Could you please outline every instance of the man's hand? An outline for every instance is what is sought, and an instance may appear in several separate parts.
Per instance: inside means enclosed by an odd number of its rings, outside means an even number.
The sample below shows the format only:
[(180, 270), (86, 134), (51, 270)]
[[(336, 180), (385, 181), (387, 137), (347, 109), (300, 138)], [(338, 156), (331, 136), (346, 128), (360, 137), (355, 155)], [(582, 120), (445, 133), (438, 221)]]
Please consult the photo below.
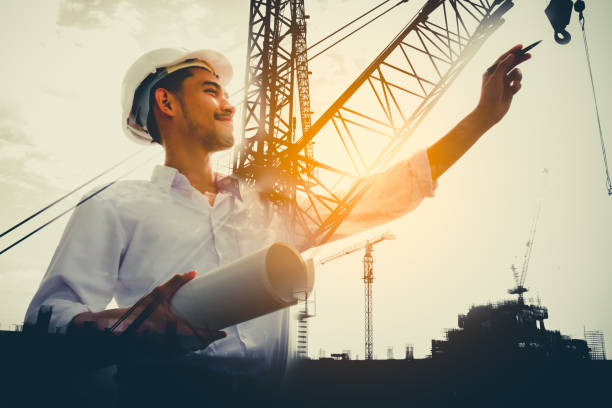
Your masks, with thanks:
[[(226, 333), (222, 331), (211, 331), (203, 329), (193, 328), (187, 323), (171, 313), (169, 309), (171, 298), (179, 288), (196, 276), (196, 271), (176, 275), (165, 283), (157, 287), (150, 293), (146, 295), (137, 302), (138, 306), (130, 314), (114, 331), (119, 333), (124, 332), (152, 301), (158, 304), (155, 309), (138, 328), (136, 333), (145, 334), (156, 334), (161, 335), (165, 333), (168, 327), (176, 328), (177, 335), (197, 337), (202, 348), (215, 341), (225, 337)], [(97, 313), (87, 312), (75, 316), (70, 327), (77, 330), (90, 320), (98, 330), (103, 331), (112, 326), (127, 312), (129, 308), (121, 308), (102, 311)]]
[(488, 130), (503, 118), (509, 109), (514, 95), (520, 90), (522, 75), (517, 65), (529, 59), (531, 55), (527, 53), (517, 58), (513, 53), (522, 49), (522, 45), (518, 44), (500, 56), (494, 64), (485, 73), (483, 77), (480, 101), (475, 109), (452, 129), (449, 133), (428, 148), (428, 154), (432, 175), (434, 181), (444, 173)]
[(509, 110), (513, 97), (521, 88), (522, 73), (516, 66), (532, 57), (529, 53), (517, 57), (514, 53), (522, 49), (522, 45), (518, 44), (499, 57), (491, 67), (483, 75), (481, 94), (479, 102), (474, 112), (486, 127), (491, 127), (502, 119)]

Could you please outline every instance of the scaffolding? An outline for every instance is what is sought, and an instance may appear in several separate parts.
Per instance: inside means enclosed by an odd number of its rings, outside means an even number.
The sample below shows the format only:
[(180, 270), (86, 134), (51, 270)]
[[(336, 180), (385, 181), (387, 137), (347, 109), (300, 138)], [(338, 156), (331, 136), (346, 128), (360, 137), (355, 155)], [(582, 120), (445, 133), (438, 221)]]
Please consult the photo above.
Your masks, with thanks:
[(472, 306), (467, 314), (458, 315), (458, 328), (445, 329), (445, 340), (432, 340), (431, 352), (432, 358), (459, 358), (489, 360), (502, 358), (542, 358), (569, 361), (590, 360), (587, 342), (581, 339), (574, 339), (563, 335), (558, 331), (546, 330), (544, 320), (548, 318), (548, 311), (545, 307), (525, 304), (522, 299)]
[(414, 348), (413, 344), (406, 344), (405, 349), (405, 359), (408, 360), (414, 360)]
[(587, 343), (589, 350), (589, 354), (592, 360), (606, 360), (605, 346), (604, 339), (603, 331), (599, 330), (591, 330), (587, 331), (585, 328), (584, 333), (584, 337)]

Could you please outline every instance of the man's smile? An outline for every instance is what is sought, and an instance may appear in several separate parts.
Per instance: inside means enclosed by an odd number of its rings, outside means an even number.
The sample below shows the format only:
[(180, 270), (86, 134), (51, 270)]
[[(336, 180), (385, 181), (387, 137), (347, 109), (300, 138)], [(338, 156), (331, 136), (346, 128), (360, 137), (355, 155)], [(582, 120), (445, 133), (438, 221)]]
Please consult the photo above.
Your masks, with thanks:
[(215, 115), (215, 119), (220, 121), (227, 122), (233, 122), (233, 115), (222, 114), (220, 115)]

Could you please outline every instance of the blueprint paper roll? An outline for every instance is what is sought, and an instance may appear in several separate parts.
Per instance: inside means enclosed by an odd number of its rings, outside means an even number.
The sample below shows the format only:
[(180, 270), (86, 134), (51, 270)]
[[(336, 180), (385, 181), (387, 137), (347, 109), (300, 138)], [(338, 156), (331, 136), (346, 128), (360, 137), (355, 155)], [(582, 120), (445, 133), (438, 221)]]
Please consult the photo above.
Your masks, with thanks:
[(195, 327), (217, 330), (243, 322), (295, 304), (313, 289), (314, 278), (313, 261), (305, 262), (298, 251), (291, 246), (283, 243), (275, 243), (194, 279), (188, 282), (177, 291), (171, 300), (170, 305), (171, 312)]

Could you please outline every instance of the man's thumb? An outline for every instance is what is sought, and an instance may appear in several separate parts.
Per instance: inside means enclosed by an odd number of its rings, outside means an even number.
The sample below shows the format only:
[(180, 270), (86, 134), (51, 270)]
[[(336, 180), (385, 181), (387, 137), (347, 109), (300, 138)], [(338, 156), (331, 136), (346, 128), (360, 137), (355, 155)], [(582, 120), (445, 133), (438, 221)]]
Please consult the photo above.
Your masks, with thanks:
[(182, 273), (183, 274), (177, 274), (159, 288), (163, 296), (168, 300), (172, 297), (177, 290), (186, 283), (196, 277), (197, 272), (193, 271)]

